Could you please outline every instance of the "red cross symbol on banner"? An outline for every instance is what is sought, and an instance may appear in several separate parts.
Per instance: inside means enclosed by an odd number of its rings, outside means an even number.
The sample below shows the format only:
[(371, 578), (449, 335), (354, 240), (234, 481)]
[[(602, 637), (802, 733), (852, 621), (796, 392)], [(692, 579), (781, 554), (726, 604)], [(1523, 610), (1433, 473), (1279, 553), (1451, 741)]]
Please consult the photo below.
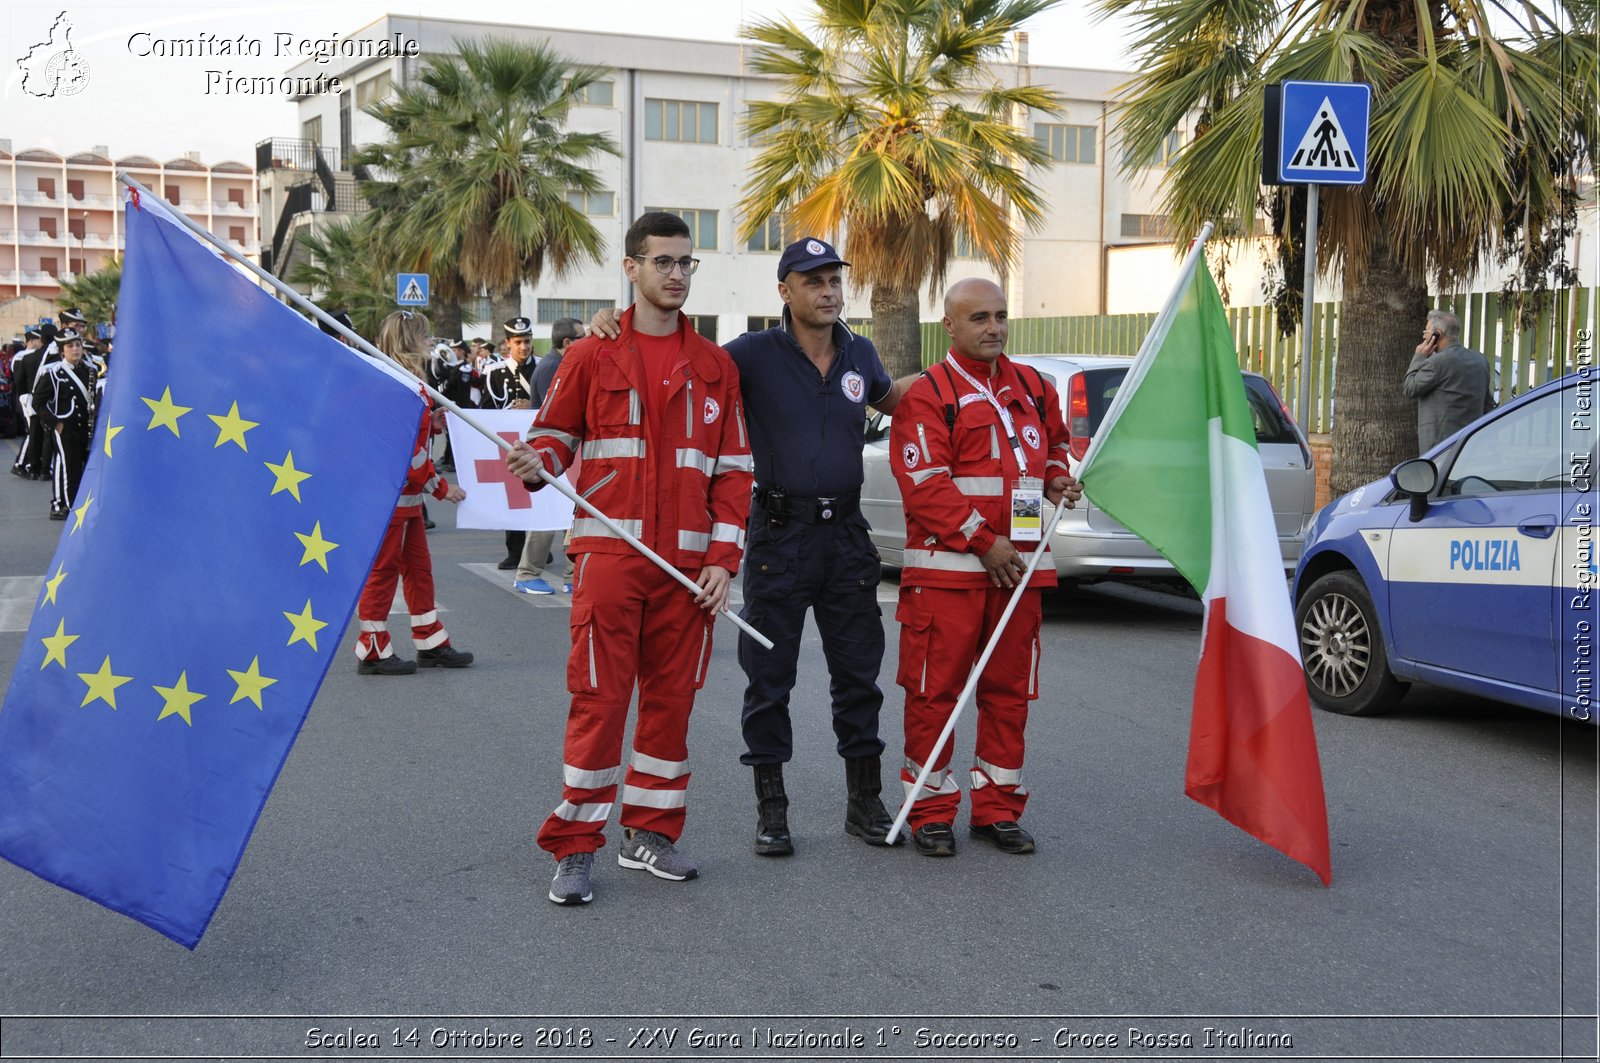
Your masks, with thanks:
[[(487, 486), (494, 484), (504, 484), (508, 508), (515, 510), (532, 508), (532, 496), (522, 482), (510, 473), (502, 456), (491, 459), (479, 459), (474, 462), (475, 471), (480, 484)], [(498, 436), (513, 445), (522, 437), (517, 432), (498, 432)]]

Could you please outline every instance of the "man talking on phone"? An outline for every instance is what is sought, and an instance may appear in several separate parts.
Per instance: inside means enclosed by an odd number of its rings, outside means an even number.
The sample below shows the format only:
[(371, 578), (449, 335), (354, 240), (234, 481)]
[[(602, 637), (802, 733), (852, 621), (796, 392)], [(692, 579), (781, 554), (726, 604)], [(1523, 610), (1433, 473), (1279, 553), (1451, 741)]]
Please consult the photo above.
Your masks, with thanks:
[(1495, 404), (1492, 394), (1492, 374), (1484, 354), (1461, 345), (1461, 320), (1449, 311), (1433, 310), (1427, 316), (1422, 341), (1416, 348), (1404, 379), (1403, 393), (1417, 402), (1417, 424), (1419, 453), (1425, 454), (1438, 443), (1481, 416)]

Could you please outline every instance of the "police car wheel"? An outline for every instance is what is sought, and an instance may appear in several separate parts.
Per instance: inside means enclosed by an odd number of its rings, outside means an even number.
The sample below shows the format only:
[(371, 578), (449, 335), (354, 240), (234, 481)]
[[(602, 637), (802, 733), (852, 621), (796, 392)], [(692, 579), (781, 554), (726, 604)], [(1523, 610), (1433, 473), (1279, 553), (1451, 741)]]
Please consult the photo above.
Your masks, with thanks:
[(1330, 572), (1315, 581), (1297, 604), (1295, 617), (1310, 698), (1322, 709), (1346, 715), (1377, 715), (1393, 709), (1409, 685), (1395, 678), (1389, 667), (1381, 629), (1369, 592), (1354, 572)]

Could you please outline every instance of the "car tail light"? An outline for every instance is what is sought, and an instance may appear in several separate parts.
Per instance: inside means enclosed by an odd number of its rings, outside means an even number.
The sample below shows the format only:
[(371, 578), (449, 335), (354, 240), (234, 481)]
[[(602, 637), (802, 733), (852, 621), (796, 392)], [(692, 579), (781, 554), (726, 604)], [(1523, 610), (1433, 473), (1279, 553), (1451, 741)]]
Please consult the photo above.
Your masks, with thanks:
[(1089, 409), (1085, 376), (1082, 372), (1072, 375), (1069, 384), (1068, 409), (1068, 424), (1070, 453), (1076, 459), (1081, 461), (1086, 454), (1092, 433), (1089, 420)]

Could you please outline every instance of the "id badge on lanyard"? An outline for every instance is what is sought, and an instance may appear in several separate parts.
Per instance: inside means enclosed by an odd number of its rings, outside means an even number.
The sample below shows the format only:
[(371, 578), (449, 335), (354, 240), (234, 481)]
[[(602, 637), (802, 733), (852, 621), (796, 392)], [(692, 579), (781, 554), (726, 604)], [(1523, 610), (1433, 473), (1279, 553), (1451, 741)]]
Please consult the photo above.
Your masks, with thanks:
[(1025, 476), (1014, 481), (1010, 497), (1011, 501), (1010, 540), (1037, 542), (1042, 538), (1043, 479)]

